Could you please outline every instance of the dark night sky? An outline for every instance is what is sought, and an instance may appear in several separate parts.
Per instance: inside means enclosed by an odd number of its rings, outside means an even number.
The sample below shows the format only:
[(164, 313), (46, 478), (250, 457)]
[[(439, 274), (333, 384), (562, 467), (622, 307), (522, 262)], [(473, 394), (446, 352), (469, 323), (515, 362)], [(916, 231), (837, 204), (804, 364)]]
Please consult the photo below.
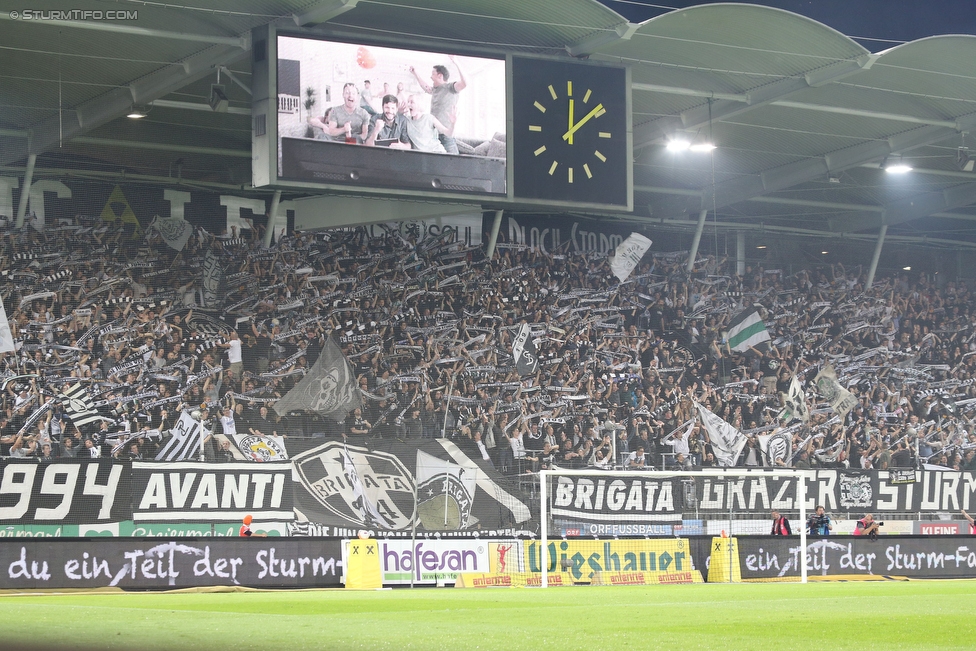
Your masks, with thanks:
[[(757, 0), (751, 3), (782, 9), (805, 16), (829, 26), (854, 39), (867, 49), (875, 53), (901, 43), (939, 34), (976, 34), (976, 3), (971, 0)], [(667, 0), (663, 1), (645, 0), (598, 0), (603, 4), (632, 22), (641, 22), (675, 9), (711, 3), (707, 0)]]

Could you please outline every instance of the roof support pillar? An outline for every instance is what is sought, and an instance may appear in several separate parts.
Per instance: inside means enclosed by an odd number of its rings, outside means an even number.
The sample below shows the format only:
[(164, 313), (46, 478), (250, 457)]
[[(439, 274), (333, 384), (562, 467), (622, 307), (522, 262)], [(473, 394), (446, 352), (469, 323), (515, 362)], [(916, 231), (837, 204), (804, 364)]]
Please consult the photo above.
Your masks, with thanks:
[(31, 153), (28, 157), (24, 180), (21, 191), (19, 201), (15, 224), (15, 229), (20, 229), (23, 227), (26, 213), (37, 155)]
[(265, 249), (270, 248), (271, 244), (272, 236), (276, 227), (277, 217), (281, 196), (281, 191), (277, 189), (274, 193), (268, 217), (267, 227), (263, 236), (263, 240), (262, 244)]
[(875, 276), (888, 226), (887, 224), (882, 224), (880, 228), (879, 234), (869, 269), (865, 287), (865, 289), (871, 289)]
[(694, 265), (701, 239), (707, 214), (707, 210), (701, 210), (699, 216), (691, 247), (689, 254), (689, 258), (686, 267), (687, 272), (690, 273), (694, 270)]
[(489, 261), (492, 257), (495, 250), (503, 214), (503, 210), (496, 210), (490, 233), (488, 245), (486, 252), (486, 256)]
[(745, 255), (745, 231), (736, 231), (736, 275), (744, 277), (746, 264)]

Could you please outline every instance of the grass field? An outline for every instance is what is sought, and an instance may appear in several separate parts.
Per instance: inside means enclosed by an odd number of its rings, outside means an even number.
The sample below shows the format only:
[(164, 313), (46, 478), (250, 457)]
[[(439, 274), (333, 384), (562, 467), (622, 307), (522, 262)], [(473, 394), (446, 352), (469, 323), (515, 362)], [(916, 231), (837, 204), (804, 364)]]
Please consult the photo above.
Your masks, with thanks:
[(142, 649), (146, 650), (243, 649), (281, 650), (320, 649), (464, 650), (471, 649), (585, 649), (589, 651), (609, 649), (810, 649), (828, 651), (848, 649), (923, 650), (976, 648), (976, 581), (855, 582), (851, 583), (703, 585), (480, 590), (428, 589), (363, 592), (324, 591), (292, 592), (23, 595), (0, 597), (0, 645), (5, 649)]

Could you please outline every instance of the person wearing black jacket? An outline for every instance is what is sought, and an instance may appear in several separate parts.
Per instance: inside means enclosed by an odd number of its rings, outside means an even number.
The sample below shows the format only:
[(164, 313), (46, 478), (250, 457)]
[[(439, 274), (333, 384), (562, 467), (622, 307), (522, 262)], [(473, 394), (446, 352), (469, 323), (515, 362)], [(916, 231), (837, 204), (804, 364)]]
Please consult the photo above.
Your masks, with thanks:
[(772, 524), (771, 535), (778, 536), (787, 536), (792, 535), (790, 524), (787, 518), (774, 509), (771, 513), (773, 522)]

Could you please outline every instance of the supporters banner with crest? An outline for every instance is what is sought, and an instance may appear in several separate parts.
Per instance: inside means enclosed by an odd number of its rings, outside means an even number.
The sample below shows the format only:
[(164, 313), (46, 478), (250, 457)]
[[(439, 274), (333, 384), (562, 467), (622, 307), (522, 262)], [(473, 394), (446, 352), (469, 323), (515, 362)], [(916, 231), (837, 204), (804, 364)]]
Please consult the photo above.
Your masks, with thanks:
[[(296, 532), (311, 532), (320, 527), (345, 527), (387, 531), (409, 531), (416, 519), (418, 531), (513, 530), (529, 526), (530, 509), (513, 482), (490, 467), (473, 459), (449, 439), (418, 441), (381, 440), (358, 444), (330, 440), (292, 455)], [(300, 526), (302, 520), (319, 527)]]

